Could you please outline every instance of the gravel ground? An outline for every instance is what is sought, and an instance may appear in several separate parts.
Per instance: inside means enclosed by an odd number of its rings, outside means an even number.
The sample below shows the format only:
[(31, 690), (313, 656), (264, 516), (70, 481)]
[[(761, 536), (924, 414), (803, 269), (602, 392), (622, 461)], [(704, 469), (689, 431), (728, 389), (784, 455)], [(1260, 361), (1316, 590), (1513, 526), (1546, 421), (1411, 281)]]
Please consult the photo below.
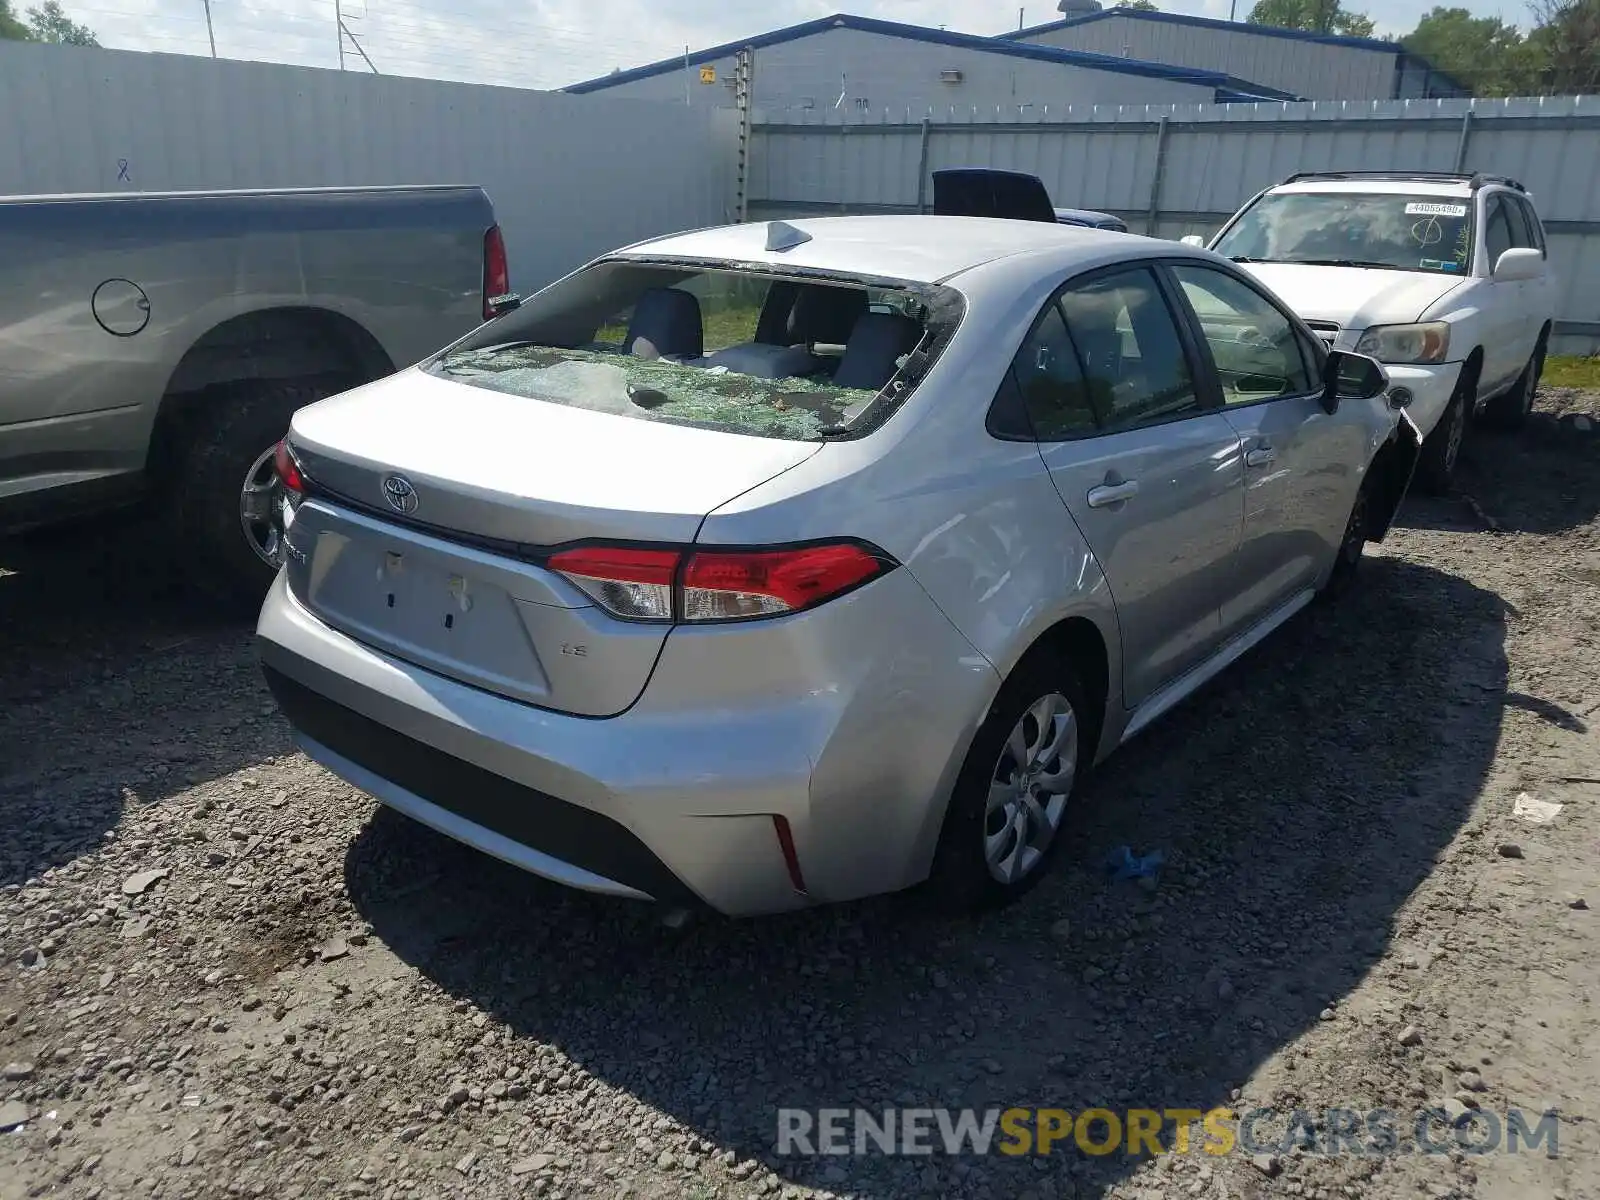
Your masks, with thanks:
[[(391, 815), (296, 754), (256, 671), (248, 625), (185, 603), (135, 527), (67, 532), (0, 549), (0, 1128), (0, 1197), (69, 1196), (1142, 1197), (1600, 1197), (1593, 1116), (1600, 1115), (1600, 934), (1595, 859), (1600, 847), (1600, 439), (1573, 416), (1600, 412), (1600, 394), (1550, 391), (1522, 438), (1477, 437), (1455, 498), (1412, 502), (1350, 599), (1306, 614), (1100, 772), (1085, 794), (1070, 860), (1019, 908), (972, 923), (939, 921), (909, 896), (778, 919), (663, 929), (645, 909), (558, 891)], [(903, 1105), (1163, 1107), (1515, 1107), (1560, 1113), (1560, 1154), (1332, 1157), (1294, 1151), (1275, 1156), (778, 1159), (776, 1108)], [(1155, 888), (1110, 882), (1098, 864), (1121, 844), (1168, 859)], [(1563, 807), (1546, 825), (1515, 812), (1520, 794)]]

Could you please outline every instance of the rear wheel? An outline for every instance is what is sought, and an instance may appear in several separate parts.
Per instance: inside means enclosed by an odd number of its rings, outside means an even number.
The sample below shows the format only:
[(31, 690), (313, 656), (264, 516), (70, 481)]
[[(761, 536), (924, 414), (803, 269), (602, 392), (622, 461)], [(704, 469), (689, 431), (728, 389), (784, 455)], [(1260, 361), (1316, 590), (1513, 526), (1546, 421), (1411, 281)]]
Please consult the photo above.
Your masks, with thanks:
[(287, 431), (293, 412), (350, 385), (345, 379), (320, 377), (300, 380), (247, 381), (216, 387), (194, 416), (178, 482), (178, 527), (184, 542), (185, 558), (197, 562), (196, 582), (207, 589), (222, 592), (242, 602), (258, 603), (282, 562), (281, 497), (272, 452)]
[(1024, 662), (1002, 688), (972, 743), (946, 813), (929, 885), (941, 905), (953, 911), (972, 912), (1003, 906), (1021, 897), (1040, 881), (1061, 844), (1061, 831), (1083, 770), (1092, 760), (1083, 688), (1072, 669), (1041, 656)]
[(1429, 494), (1444, 495), (1450, 490), (1471, 415), (1476, 402), (1478, 371), (1475, 364), (1464, 365), (1455, 390), (1437, 425), (1429, 434), (1423, 444), (1415, 475), (1416, 483)]
[(1487, 423), (1498, 429), (1512, 431), (1522, 428), (1532, 411), (1547, 352), (1547, 336), (1542, 334), (1529, 361), (1511, 389), (1486, 404), (1484, 414)]

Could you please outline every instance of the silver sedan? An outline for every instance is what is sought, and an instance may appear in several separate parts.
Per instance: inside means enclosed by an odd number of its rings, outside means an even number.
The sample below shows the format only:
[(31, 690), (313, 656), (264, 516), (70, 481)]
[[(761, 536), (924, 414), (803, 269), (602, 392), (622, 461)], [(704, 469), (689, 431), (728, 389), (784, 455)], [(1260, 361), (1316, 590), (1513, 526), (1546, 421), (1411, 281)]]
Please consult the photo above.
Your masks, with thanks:
[(286, 564), (259, 616), (259, 647), (267, 678), (307, 754), (380, 801), (479, 850), (575, 888), (742, 916), (925, 886), (932, 899), (963, 910), (1008, 902), (1035, 884), (1072, 834), (1072, 801), (1085, 772), (1312, 601), (1350, 582), (1367, 541), (1383, 538), (1415, 466), (1417, 437), (1376, 362), (1332, 353), (1261, 285), (1220, 256), (1165, 241), (1031, 222), (934, 216), (839, 218), (728, 227), (659, 238), (600, 258), (415, 368), (299, 411), (276, 459), (287, 503)]

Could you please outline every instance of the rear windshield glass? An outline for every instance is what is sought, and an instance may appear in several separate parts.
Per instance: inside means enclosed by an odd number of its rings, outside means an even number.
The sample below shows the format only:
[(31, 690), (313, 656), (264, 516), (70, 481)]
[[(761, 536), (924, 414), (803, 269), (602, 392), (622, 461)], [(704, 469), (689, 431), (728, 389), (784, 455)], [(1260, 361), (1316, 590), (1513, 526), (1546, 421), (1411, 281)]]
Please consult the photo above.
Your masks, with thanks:
[(1395, 194), (1317, 193), (1278, 193), (1261, 197), (1211, 248), (1240, 262), (1274, 262), (1373, 267), (1464, 275), (1468, 271), (1472, 241), (1471, 200), (1466, 198)]
[(959, 320), (960, 302), (950, 290), (837, 278), (783, 278), (723, 269), (696, 270), (677, 265), (607, 262), (592, 266), (542, 291), (516, 312), (487, 325), (428, 367), (445, 378), (543, 401), (636, 418), (789, 440), (814, 440), (845, 436), (876, 425), (910, 394)]

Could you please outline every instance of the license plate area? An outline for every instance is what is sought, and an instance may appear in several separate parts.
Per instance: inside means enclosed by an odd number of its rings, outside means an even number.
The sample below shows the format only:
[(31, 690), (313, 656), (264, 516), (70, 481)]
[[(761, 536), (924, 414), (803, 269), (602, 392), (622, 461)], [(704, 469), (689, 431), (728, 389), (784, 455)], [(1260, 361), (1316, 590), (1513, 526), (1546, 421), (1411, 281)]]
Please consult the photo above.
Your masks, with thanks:
[(549, 680), (515, 600), (506, 587), (473, 568), (474, 564), (401, 539), (323, 529), (316, 534), (305, 595), (309, 607), (328, 623), (367, 644), (428, 669), (508, 695), (536, 702), (549, 697)]

